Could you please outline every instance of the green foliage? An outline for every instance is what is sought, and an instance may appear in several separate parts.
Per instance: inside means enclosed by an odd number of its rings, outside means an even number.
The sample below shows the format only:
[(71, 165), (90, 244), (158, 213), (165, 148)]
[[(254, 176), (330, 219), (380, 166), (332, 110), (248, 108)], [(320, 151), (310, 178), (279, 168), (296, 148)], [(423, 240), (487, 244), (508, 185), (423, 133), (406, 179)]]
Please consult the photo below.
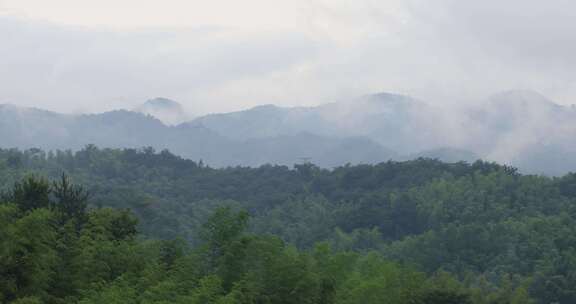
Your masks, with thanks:
[(50, 196), (50, 185), (45, 179), (32, 176), (28, 176), (20, 182), (16, 183), (10, 195), (9, 200), (16, 204), (22, 211), (29, 211), (40, 208), (48, 208), (50, 203), (49, 194)]
[[(136, 220), (128, 211), (116, 211), (109, 209), (85, 210), (86, 198), (73, 195), (65, 197), (67, 189), (75, 189), (73, 193), (84, 193), (83, 188), (69, 183), (65, 176), (60, 183), (54, 183), (53, 189), (46, 180), (31, 176), (17, 183), (7, 198), (11, 200), (0, 204), (0, 280), (0, 301), (22, 303), (56, 303), (71, 301), (78, 296), (81, 288), (91, 286), (91, 284), (113, 279), (123, 273), (134, 263), (131, 240), (134, 236)], [(65, 207), (76, 211), (72, 214), (66, 214), (61, 207), (64, 197), (67, 201)], [(85, 228), (77, 225), (83, 218), (86, 222)], [(57, 195), (52, 195), (53, 190)]]
[(86, 214), (87, 202), (89, 196), (86, 190), (81, 186), (72, 184), (69, 178), (63, 173), (60, 180), (52, 183), (52, 194), (55, 198), (51, 207), (59, 214), (61, 222), (64, 223), (70, 220), (75, 220), (77, 225), (79, 226), (83, 225), (86, 220), (85, 215)]
[[(487, 303), (575, 303), (576, 296), (576, 179), (574, 174), (553, 178), (520, 174), (513, 168), (485, 162), (448, 164), (428, 159), (322, 169), (311, 164), (299, 165), (292, 169), (284, 166), (241, 167), (216, 169), (174, 155), (167, 151), (157, 153), (150, 149), (105, 149), (89, 146), (79, 152), (63, 151), (45, 153), (39, 150), (0, 150), (0, 228), (0, 302), (87, 303)], [(83, 183), (84, 187), (73, 185), (72, 180)]]
[[(470, 290), (447, 273), (440, 278), (427, 278), (425, 273), (389, 260), (375, 252), (364, 255), (351, 252), (333, 252), (327, 243), (319, 244), (312, 250), (300, 250), (276, 237), (250, 234), (246, 232), (249, 216), (245, 211), (236, 211), (230, 207), (219, 207), (206, 220), (200, 233), (203, 244), (192, 249), (182, 240), (138, 241), (135, 236), (136, 219), (127, 211), (102, 208), (87, 210), (81, 207), (71, 207), (79, 213), (61, 218), (56, 203), (50, 199), (45, 206), (23, 210), (16, 204), (7, 202), (0, 204), (0, 224), (3, 228), (0, 235), (0, 303), (79, 303), (83, 304), (116, 303), (196, 303), (200, 304), (265, 303), (291, 304), (390, 303), (471, 303)], [(508, 288), (503, 290), (496, 289), (498, 299), (519, 301), (530, 300), (525, 290), (517, 291)], [(36, 187), (22, 187), (22, 197), (34, 200), (38, 197), (25, 192), (38, 191)], [(86, 219), (83, 225), (76, 225), (79, 218)], [(27, 179), (28, 184), (36, 184), (37, 180)], [(84, 193), (78, 186), (64, 186), (79, 189), (78, 193)], [(482, 303), (487, 297), (480, 296), (478, 303)], [(82, 204), (86, 199), (79, 199), (77, 203)]]
[(2, 229), (0, 241), (0, 295), (4, 301), (10, 301), (19, 298), (36, 296), (45, 297), (49, 288), (57, 259), (56, 252), (52, 245), (56, 242), (56, 234), (52, 226), (54, 215), (48, 209), (35, 209), (23, 214), (12, 204), (0, 205), (0, 225)]

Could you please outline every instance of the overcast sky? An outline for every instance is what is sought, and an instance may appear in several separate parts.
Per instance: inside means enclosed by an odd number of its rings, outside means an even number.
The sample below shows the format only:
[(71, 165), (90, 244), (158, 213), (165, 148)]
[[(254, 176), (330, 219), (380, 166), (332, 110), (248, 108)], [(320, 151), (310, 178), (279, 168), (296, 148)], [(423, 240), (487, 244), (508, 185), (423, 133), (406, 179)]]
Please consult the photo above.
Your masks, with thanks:
[(385, 91), (407, 94), (435, 103), (450, 103), (478, 99), (504, 89), (533, 89), (563, 104), (575, 103), (576, 38), (576, 2), (569, 0), (310, 0), (38, 0), (0, 0), (0, 102), (70, 112), (102, 111), (117, 108), (130, 108), (150, 98), (161, 96), (179, 101), (194, 114), (236, 110), (264, 103), (284, 105), (312, 105), (372, 92)]

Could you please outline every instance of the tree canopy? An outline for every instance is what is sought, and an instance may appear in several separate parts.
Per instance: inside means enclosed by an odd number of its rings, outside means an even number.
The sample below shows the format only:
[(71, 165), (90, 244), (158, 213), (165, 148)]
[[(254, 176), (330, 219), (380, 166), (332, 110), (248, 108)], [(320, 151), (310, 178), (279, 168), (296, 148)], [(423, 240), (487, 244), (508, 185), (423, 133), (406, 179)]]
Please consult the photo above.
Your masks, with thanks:
[(4, 302), (40, 303), (380, 303), (576, 303), (576, 227), (576, 174), (555, 178), (521, 174), (513, 168), (488, 162), (446, 163), (430, 159), (322, 169), (313, 165), (245, 167), (214, 169), (199, 162), (183, 159), (167, 151), (102, 149), (90, 146), (80, 151), (0, 150), (0, 186), (3, 190), (0, 207), (0, 297)]

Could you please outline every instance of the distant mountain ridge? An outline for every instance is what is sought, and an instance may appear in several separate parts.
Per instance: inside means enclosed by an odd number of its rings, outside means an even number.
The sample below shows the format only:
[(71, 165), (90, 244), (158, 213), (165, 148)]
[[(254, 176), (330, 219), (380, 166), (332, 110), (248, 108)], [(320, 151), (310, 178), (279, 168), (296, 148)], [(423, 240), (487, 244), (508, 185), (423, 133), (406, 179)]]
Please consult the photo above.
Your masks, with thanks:
[[(331, 160), (330, 151), (346, 143), (347, 138), (333, 138), (302, 132), (289, 136), (268, 137), (242, 141), (225, 137), (210, 129), (196, 124), (182, 124), (171, 126), (150, 115), (126, 110), (118, 110), (96, 114), (71, 115), (23, 107), (0, 105), (0, 135), (3, 139), (1, 146), (5, 148), (16, 147), (26, 149), (35, 147), (51, 150), (79, 149), (91, 143), (101, 147), (122, 148), (139, 148), (149, 146), (159, 150), (166, 149), (191, 159), (201, 160), (210, 165), (219, 167), (226, 166), (258, 166), (266, 163), (291, 165), (300, 162), (303, 157), (312, 159), (321, 166), (339, 165), (337, 161)], [(363, 160), (362, 153), (384, 152), (376, 159), (383, 161), (390, 159), (392, 154), (365, 138), (367, 152), (362, 151), (362, 147), (358, 145), (357, 150), (337, 156), (342, 159), (352, 159)]]
[(353, 163), (372, 163), (421, 157), (437, 158), (448, 162), (471, 161), (480, 158), (516, 165), (527, 172), (551, 174), (561, 174), (576, 169), (576, 144), (573, 139), (576, 134), (576, 109), (558, 105), (538, 93), (527, 91), (509, 91), (490, 96), (485, 104), (472, 106), (458, 110), (431, 104), (406, 96), (387, 93), (380, 93), (313, 107), (280, 107), (273, 105), (264, 105), (241, 111), (206, 115), (181, 123), (167, 123), (159, 117), (166, 111), (173, 114), (183, 112), (182, 106), (174, 101), (163, 98), (151, 99), (133, 111), (119, 110), (96, 114), (72, 115), (10, 105), (0, 105), (0, 134), (3, 147), (58, 149), (79, 149), (88, 144), (95, 144), (102, 147), (138, 147), (151, 146), (158, 150), (167, 149), (188, 158), (199, 160), (213, 166), (256, 166), (268, 163), (289, 165), (309, 159), (318, 165), (329, 167)]
[(271, 137), (285, 135), (294, 135), (304, 131), (324, 136), (335, 137), (368, 137), (387, 147), (403, 152), (420, 149), (420, 147), (412, 147), (414, 143), (406, 142), (406, 137), (415, 137), (420, 135), (411, 132), (415, 126), (420, 124), (418, 118), (422, 113), (431, 111), (430, 107), (424, 103), (407, 96), (384, 93), (365, 96), (351, 100), (326, 104), (314, 107), (280, 107), (272, 105), (264, 105), (241, 111), (228, 113), (210, 114), (193, 120), (188, 124), (201, 125), (213, 130), (226, 137), (243, 140), (255, 138)]

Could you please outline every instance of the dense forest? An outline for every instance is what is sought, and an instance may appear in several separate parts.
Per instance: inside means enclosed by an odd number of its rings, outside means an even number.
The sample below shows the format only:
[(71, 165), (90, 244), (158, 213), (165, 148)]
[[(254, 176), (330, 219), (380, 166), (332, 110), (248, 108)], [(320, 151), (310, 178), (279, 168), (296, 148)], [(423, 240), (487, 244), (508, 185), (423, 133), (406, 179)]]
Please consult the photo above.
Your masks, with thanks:
[(0, 150), (0, 186), (3, 192), (0, 208), (0, 300), (6, 303), (530, 303), (576, 303), (576, 173), (556, 178), (520, 174), (515, 168), (481, 161), (473, 163), (445, 163), (430, 159), (349, 166), (325, 170), (307, 162), (293, 167), (267, 165), (256, 168), (238, 167), (215, 169), (198, 162), (181, 158), (166, 151), (157, 152), (152, 149), (104, 149), (88, 146), (80, 151)]

